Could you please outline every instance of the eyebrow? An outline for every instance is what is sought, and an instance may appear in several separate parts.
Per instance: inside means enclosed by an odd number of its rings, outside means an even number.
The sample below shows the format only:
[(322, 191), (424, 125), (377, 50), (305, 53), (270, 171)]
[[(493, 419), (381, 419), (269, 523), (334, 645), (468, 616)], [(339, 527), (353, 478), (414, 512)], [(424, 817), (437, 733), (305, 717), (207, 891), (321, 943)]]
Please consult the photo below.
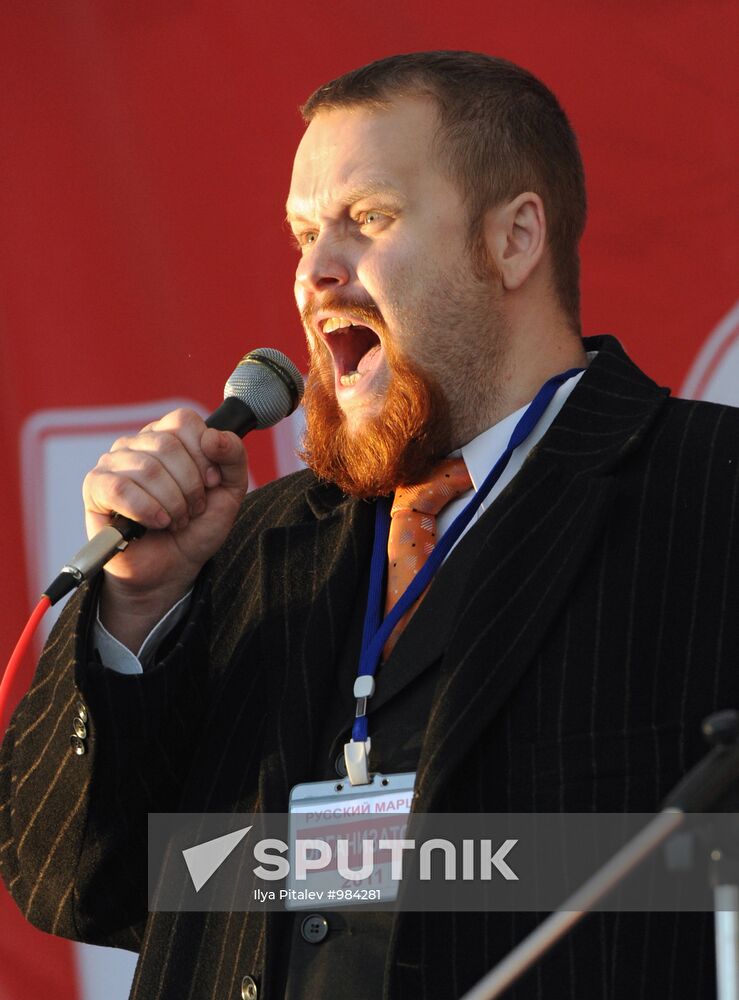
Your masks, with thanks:
[[(395, 184), (385, 179), (373, 179), (347, 189), (341, 193), (340, 201), (344, 207), (348, 207), (365, 198), (372, 197), (380, 194), (392, 196), (396, 200), (403, 200)], [(310, 221), (307, 217), (303, 216), (298, 211), (292, 212), (286, 203), (286, 220), (289, 224), (296, 221)]]

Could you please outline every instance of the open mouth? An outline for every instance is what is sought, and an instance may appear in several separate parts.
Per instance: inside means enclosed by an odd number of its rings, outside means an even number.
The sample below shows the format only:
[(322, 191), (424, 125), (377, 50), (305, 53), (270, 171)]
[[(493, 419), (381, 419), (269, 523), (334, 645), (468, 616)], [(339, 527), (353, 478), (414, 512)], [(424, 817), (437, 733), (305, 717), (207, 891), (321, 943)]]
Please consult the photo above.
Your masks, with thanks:
[(327, 320), (322, 324), (322, 336), (332, 355), (339, 383), (345, 387), (353, 386), (373, 368), (381, 346), (378, 335), (369, 327), (354, 323), (343, 317), (335, 317)]

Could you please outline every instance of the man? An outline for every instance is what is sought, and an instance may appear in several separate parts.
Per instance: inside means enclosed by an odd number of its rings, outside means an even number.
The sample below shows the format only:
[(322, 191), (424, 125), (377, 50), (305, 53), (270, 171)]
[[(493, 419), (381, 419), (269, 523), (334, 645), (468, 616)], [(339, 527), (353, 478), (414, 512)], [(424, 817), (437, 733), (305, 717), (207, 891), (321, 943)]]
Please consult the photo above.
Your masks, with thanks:
[[(165, 811), (284, 811), (295, 784), (342, 776), (355, 712), (353, 688), (372, 588), (370, 562), (378, 499), (434, 480), (441, 459), (461, 455), (461, 480), (429, 528), (441, 538), (466, 504), (479, 500), (515, 426), (532, 422), (474, 519), (387, 644), (367, 714), (370, 768), (385, 773), (416, 771), (414, 808), (420, 811), (651, 811), (702, 751), (699, 726), (704, 715), (737, 702), (739, 555), (736, 531), (738, 414), (728, 408), (672, 400), (631, 363), (613, 338), (579, 339), (577, 246), (586, 215), (582, 169), (574, 136), (553, 95), (528, 73), (506, 62), (468, 53), (424, 53), (382, 60), (320, 88), (308, 101), (288, 202), (288, 217), (300, 250), (295, 291), (311, 350), (305, 457), (311, 469), (246, 495), (247, 473), (240, 441), (179, 410), (113, 446), (84, 481), (88, 528), (95, 532), (115, 509), (154, 530), (107, 566), (103, 581), (75, 599), (56, 631), (4, 745), (3, 875), (28, 919), (55, 933), (140, 950), (134, 997), (447, 998), (460, 996), (536, 924), (526, 914), (320, 914), (328, 933), (316, 945), (300, 920), (281, 914), (146, 914), (146, 814)], [(678, 915), (600, 915), (590, 919), (514, 991), (515, 997), (709, 996), (713, 963), (710, 921)], [(84, 724), (85, 738), (72, 754), (67, 740), (75, 713)], [(533, 417), (529, 404), (554, 376), (562, 376)], [(387, 612), (393, 614), (392, 580), (400, 562), (389, 549)]]

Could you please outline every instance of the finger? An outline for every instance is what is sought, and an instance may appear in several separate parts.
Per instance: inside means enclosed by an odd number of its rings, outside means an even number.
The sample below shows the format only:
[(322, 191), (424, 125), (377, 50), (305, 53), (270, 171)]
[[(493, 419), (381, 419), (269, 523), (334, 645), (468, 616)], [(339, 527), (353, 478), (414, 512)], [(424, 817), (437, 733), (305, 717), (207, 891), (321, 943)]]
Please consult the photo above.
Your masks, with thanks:
[(230, 490), (245, 494), (248, 486), (248, 465), (246, 452), (241, 439), (234, 433), (227, 431), (219, 431), (213, 428), (208, 428), (201, 438), (201, 445), (203, 452), (218, 468), (220, 472), (221, 484)]
[(152, 440), (149, 436), (161, 432), (170, 433), (178, 439), (189, 454), (199, 471), (204, 486), (216, 485), (221, 479), (217, 469), (204, 455), (200, 446), (200, 441), (205, 428), (205, 423), (202, 417), (192, 409), (179, 408), (148, 424), (136, 436), (121, 438), (112, 445), (111, 451), (129, 448), (140, 448), (157, 451), (146, 443)]
[(83, 497), (87, 511), (95, 514), (108, 515), (114, 511), (132, 519), (148, 528), (165, 528), (172, 523), (172, 516), (163, 506), (158, 498), (130, 477), (104, 471), (97, 468), (86, 476), (83, 485)]
[[(184, 528), (191, 517), (195, 517), (205, 509), (205, 490), (197, 468), (187, 452), (174, 437), (169, 443), (165, 440), (167, 436), (159, 434), (153, 437), (155, 447), (166, 453), (165, 458), (160, 454), (134, 449), (119, 449), (101, 456), (95, 469), (90, 473), (89, 484), (97, 504), (116, 510), (101, 491), (112, 487), (113, 479), (96, 478), (96, 473), (134, 482), (159, 503), (170, 516), (178, 529)], [(137, 440), (140, 447), (143, 442), (140, 434)]]
[[(180, 439), (198, 467), (205, 485), (216, 485), (220, 480), (217, 468), (207, 459), (202, 450), (201, 440), (206, 428), (203, 418), (195, 411), (184, 408), (180, 408), (169, 413), (151, 425), (151, 429), (157, 431), (167, 431), (173, 433)], [(208, 475), (210, 469), (215, 473), (215, 478)]]
[[(200, 465), (193, 456), (181, 437), (172, 432), (152, 431), (139, 433), (135, 437), (116, 441), (110, 452), (100, 458), (99, 466), (107, 471), (137, 473), (136, 480), (145, 486), (145, 476), (160, 477), (156, 465), (132, 457), (139, 455), (148, 457), (162, 466), (177, 485), (183, 497), (190, 517), (197, 517), (205, 508), (205, 483), (203, 470), (210, 464), (200, 451)], [(168, 486), (164, 485), (165, 492), (162, 496), (162, 502), (177, 502), (178, 498), (171, 496)], [(168, 508), (173, 516), (182, 516), (182, 512)]]

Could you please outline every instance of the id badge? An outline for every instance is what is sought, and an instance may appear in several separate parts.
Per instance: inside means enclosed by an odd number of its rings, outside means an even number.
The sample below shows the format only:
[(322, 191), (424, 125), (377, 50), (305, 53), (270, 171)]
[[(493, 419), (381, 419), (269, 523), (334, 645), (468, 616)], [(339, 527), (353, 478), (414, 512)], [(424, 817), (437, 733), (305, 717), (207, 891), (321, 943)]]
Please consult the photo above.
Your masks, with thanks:
[(285, 903), (287, 909), (313, 908), (329, 905), (340, 907), (393, 902), (397, 898), (399, 885), (398, 842), (404, 840), (413, 798), (415, 772), (388, 775), (374, 774), (368, 784), (352, 786), (348, 779), (333, 780), (300, 784), (292, 789), (289, 802), (289, 835), (290, 865)]

